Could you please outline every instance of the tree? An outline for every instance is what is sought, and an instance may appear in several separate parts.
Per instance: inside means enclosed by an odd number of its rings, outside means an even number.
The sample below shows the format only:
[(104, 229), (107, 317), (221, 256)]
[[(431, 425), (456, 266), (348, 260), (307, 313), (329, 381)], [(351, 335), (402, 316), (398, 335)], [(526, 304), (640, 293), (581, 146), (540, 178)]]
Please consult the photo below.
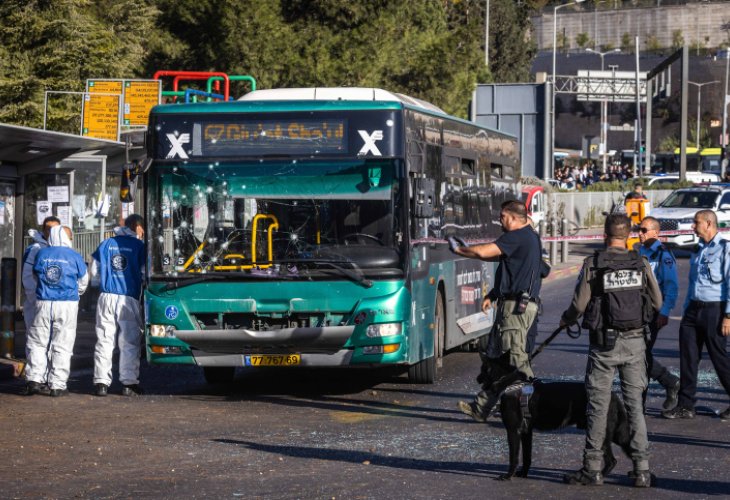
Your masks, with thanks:
[(683, 47), (685, 42), (683, 37), (682, 30), (678, 29), (672, 32), (672, 49), (676, 51), (677, 50)]
[[(137, 75), (146, 54), (146, 41), (154, 32), (155, 8), (143, 0), (6, 0), (0, 4), (0, 46), (3, 50), (0, 66), (0, 121), (38, 127), (42, 125), (44, 91), (83, 91), (86, 78), (132, 77)], [(49, 129), (78, 133), (80, 121), (81, 97), (74, 99), (55, 98), (51, 103), (47, 120)]]
[(584, 32), (583, 32), (576, 34), (575, 40), (577, 45), (582, 49), (583, 49), (590, 44), (591, 40), (588, 34)]

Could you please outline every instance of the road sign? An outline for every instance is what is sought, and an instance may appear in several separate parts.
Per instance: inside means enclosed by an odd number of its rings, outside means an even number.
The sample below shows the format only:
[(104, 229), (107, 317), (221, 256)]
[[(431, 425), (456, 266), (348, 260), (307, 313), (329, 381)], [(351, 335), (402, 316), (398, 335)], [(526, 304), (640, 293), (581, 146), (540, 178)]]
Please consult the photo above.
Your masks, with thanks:
[(103, 80), (97, 81), (88, 79), (86, 92), (83, 103), (82, 116), (82, 128), (81, 135), (101, 139), (118, 140), (119, 134), (120, 98), (122, 94), (122, 81)]
[(120, 130), (144, 129), (147, 125), (150, 109), (160, 103), (161, 89), (161, 80), (100, 79), (98, 80), (87, 80), (86, 92), (82, 114), (82, 135), (105, 139), (118, 140)]
[[(611, 71), (579, 70), (576, 78), (576, 100), (582, 101), (634, 102), (636, 98), (636, 73), (625, 71)], [(646, 102), (646, 72), (639, 72), (639, 89), (641, 102)]]
[(161, 87), (161, 80), (124, 80), (124, 107), (123, 126), (130, 128), (143, 128), (147, 126), (149, 115), (151, 108), (160, 103)]

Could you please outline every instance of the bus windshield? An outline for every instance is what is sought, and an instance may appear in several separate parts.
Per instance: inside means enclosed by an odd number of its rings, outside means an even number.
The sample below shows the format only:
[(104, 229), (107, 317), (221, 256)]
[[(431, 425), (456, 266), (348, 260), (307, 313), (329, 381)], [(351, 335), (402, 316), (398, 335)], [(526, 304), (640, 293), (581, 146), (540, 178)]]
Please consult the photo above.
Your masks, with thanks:
[(367, 275), (402, 275), (402, 225), (400, 221), (401, 196), (396, 179), (397, 160), (308, 161), (304, 160), (268, 161), (202, 163), (186, 162), (153, 164), (149, 173), (149, 195), (151, 276), (167, 279), (195, 277), (207, 273), (256, 278), (267, 275), (309, 279), (317, 275), (332, 278), (333, 270), (352, 269)]

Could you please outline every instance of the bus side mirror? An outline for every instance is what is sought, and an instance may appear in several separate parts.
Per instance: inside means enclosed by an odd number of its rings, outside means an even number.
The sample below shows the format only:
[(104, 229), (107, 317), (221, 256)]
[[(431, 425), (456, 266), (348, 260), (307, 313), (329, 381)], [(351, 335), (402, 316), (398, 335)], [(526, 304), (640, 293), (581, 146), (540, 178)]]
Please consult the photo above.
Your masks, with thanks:
[(429, 218), (433, 216), (434, 212), (435, 186), (435, 182), (433, 179), (423, 178), (412, 178), (413, 197), (411, 198), (413, 206), (412, 208), (414, 217), (421, 218)]
[(123, 167), (120, 188), (120, 201), (127, 203), (133, 202), (135, 200), (136, 188), (136, 179), (140, 171), (139, 163), (135, 162), (131, 163), (126, 163)]

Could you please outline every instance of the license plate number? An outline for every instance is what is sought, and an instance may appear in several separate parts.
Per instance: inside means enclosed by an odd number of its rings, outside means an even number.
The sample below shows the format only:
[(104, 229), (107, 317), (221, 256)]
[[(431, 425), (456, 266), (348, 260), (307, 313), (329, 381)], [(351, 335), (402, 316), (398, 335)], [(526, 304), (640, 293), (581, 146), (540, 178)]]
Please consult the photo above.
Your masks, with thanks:
[(244, 366), (286, 366), (299, 365), (301, 362), (301, 356), (298, 354), (291, 354), (287, 355), (244, 355)]

